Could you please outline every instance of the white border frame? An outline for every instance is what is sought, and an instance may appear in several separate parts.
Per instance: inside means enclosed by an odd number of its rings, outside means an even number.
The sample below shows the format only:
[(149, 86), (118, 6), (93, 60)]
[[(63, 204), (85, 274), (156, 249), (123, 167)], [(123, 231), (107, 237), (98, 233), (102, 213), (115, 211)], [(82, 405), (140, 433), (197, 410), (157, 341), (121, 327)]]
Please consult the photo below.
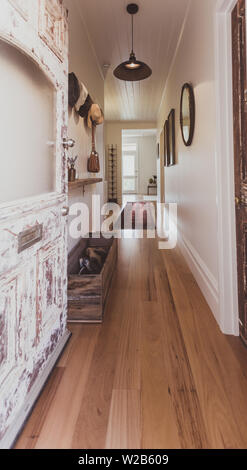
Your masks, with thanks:
[(239, 336), (239, 320), (238, 297), (237, 270), (236, 227), (235, 206), (234, 197), (235, 193), (234, 170), (233, 118), (232, 81), (232, 52), (231, 17), (232, 11), (238, 0), (218, 0), (216, 7), (216, 22), (215, 26), (216, 36), (216, 54), (215, 58), (216, 74), (216, 108), (217, 126), (216, 133), (217, 137), (216, 144), (216, 164), (218, 219), (218, 241), (219, 289), (219, 319), (220, 327), (223, 333)]

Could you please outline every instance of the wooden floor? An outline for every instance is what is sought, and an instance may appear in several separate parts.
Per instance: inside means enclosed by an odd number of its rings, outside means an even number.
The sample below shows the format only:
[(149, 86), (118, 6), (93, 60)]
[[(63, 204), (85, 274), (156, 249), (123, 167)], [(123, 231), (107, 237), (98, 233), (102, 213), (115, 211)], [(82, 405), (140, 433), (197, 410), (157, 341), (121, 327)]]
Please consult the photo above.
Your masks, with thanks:
[(145, 448), (247, 448), (247, 351), (238, 338), (230, 338), (221, 334), (211, 313), (197, 285), (178, 250), (172, 251), (158, 251), (157, 240), (139, 240), (121, 240), (119, 250), (119, 265), (107, 307), (103, 326), (74, 325), (70, 327), (73, 336), (50, 379), (17, 443), (16, 448)]

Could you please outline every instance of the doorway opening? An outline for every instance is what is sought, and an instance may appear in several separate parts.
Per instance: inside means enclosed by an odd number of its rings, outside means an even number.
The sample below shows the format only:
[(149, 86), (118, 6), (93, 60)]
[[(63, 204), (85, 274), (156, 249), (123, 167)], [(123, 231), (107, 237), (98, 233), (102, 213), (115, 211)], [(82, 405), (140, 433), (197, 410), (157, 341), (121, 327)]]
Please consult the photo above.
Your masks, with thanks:
[(134, 129), (122, 130), (122, 200), (124, 206), (127, 202), (142, 201), (157, 201), (157, 148), (156, 139), (157, 129), (142, 129), (132, 130)]
[(218, 263), (219, 267), (217, 304), (215, 306), (215, 312), (217, 312), (217, 320), (223, 333), (233, 335), (239, 336), (238, 296), (237, 277), (236, 234), (236, 224), (234, 196), (235, 192), (234, 177), (233, 107), (232, 56), (232, 13), (237, 3), (237, 0), (218, 0), (216, 7), (216, 52), (215, 56), (216, 74), (216, 109), (217, 113), (216, 126), (216, 166), (218, 213)]

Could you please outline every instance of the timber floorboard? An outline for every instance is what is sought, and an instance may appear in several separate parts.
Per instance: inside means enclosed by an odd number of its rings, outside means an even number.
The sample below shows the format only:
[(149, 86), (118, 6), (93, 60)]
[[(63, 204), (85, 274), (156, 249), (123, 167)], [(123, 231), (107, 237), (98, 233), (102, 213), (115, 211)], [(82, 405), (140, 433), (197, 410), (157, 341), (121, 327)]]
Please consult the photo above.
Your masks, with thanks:
[(16, 444), (17, 449), (66, 448), (103, 449), (121, 448), (164, 449), (247, 448), (247, 351), (239, 339), (225, 336), (221, 332), (203, 296), (178, 248), (171, 251), (159, 251), (156, 239), (119, 239), (119, 254), (118, 265), (106, 307), (104, 324), (100, 325), (68, 325), (73, 336), (52, 374)]

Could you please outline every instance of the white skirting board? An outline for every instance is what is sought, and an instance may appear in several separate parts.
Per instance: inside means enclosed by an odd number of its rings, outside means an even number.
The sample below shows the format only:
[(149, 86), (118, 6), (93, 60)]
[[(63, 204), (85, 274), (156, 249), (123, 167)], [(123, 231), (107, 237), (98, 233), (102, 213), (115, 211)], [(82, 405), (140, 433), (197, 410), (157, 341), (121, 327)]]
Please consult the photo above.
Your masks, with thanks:
[(217, 281), (204, 262), (198, 253), (191, 244), (181, 233), (179, 236), (179, 246), (203, 294), (220, 327), (219, 302), (219, 290)]
[(40, 375), (37, 379), (30, 392), (27, 396), (25, 402), (22, 407), (14, 421), (13, 425), (10, 426), (7, 431), (3, 438), (0, 442), (0, 449), (7, 449), (11, 448), (14, 444), (19, 435), (23, 428), (36, 402), (52, 371), (71, 336), (71, 334), (67, 329), (65, 333), (61, 339), (48, 362), (46, 366)]

